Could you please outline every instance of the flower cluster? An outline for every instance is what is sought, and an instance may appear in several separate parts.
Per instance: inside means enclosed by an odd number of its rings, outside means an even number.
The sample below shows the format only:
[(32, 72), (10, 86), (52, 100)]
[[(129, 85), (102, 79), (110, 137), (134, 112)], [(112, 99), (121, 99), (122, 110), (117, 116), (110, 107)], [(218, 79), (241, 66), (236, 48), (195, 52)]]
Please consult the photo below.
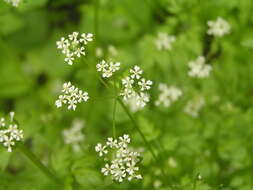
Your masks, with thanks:
[(154, 83), (150, 80), (146, 80), (146, 79), (141, 77), (141, 76), (143, 72), (140, 68), (139, 66), (134, 66), (133, 69), (130, 69), (130, 76), (125, 77), (122, 81), (123, 88), (120, 94), (120, 95), (124, 97), (122, 98), (126, 101), (134, 97), (136, 100), (136, 102), (137, 106), (144, 107), (149, 100), (149, 95), (145, 92), (149, 90), (150, 90), (151, 86)]
[(85, 54), (85, 45), (86, 45), (93, 40), (93, 34), (89, 33), (88, 34), (82, 33), (79, 37), (79, 33), (77, 32), (73, 32), (72, 34), (68, 35), (68, 39), (66, 39), (63, 37), (58, 41), (56, 42), (57, 48), (62, 50), (62, 52), (65, 56), (65, 62), (66, 62), (70, 65), (72, 65), (75, 58), (78, 57), (78, 58)]
[(107, 78), (108, 78), (112, 76), (114, 72), (118, 71), (120, 68), (120, 62), (110, 62), (108, 63), (104, 60), (101, 61), (101, 62), (96, 65), (97, 71), (101, 72), (102, 73), (102, 77)]
[(4, 1), (10, 4), (15, 7), (19, 7), (18, 6), (21, 1), (22, 0), (6, 0)]
[(230, 33), (230, 26), (228, 22), (222, 18), (220, 17), (218, 17), (217, 20), (213, 21), (208, 21), (207, 23), (209, 27), (208, 32), (206, 32), (210, 35), (217, 36), (217, 37), (221, 37), (225, 35)]
[(74, 121), (73, 119), (72, 127), (68, 129), (63, 130), (62, 134), (63, 134), (64, 143), (67, 144), (72, 145), (72, 149), (76, 152), (80, 151), (80, 143), (84, 141), (85, 137), (83, 133), (82, 134), (82, 130), (84, 127), (84, 122), (83, 120), (75, 119)]
[(60, 94), (57, 101), (56, 99), (55, 106), (56, 104), (57, 108), (62, 107), (62, 104), (68, 104), (68, 109), (76, 110), (76, 105), (77, 103), (86, 102), (89, 98), (88, 93), (78, 89), (78, 88), (71, 84), (71, 82), (66, 82), (68, 83), (64, 83), (62, 89), (63, 94), (61, 96)]
[(171, 50), (172, 46), (172, 43), (174, 43), (176, 39), (175, 36), (168, 35), (167, 33), (159, 32), (156, 41), (155, 39), (155, 44), (158, 50)]
[(188, 65), (190, 69), (190, 71), (188, 73), (189, 76), (199, 78), (207, 78), (209, 75), (212, 69), (211, 65), (205, 64), (205, 57), (201, 56), (200, 56), (194, 61), (190, 61), (188, 64)]
[(184, 110), (185, 113), (195, 118), (198, 117), (200, 111), (205, 104), (205, 102), (204, 98), (200, 96), (201, 97), (196, 97), (189, 101), (188, 102), (185, 107)]
[(137, 112), (143, 109), (143, 106), (142, 108), (141, 104), (138, 103), (139, 99), (138, 101), (138, 96), (134, 96), (126, 100), (125, 101), (126, 105), (129, 107), (130, 111), (134, 113), (135, 112)]
[(8, 152), (12, 152), (12, 146), (14, 146), (16, 141), (21, 141), (23, 138), (23, 130), (19, 130), (18, 127), (18, 126), (14, 121), (14, 112), (10, 112), (10, 120), (7, 125), (7, 123), (5, 120), (5, 118), (1, 118), (0, 121), (0, 143), (1, 143), (6, 147)]
[(170, 106), (172, 102), (174, 102), (178, 100), (181, 95), (182, 97), (182, 91), (178, 88), (174, 86), (169, 86), (166, 84), (160, 83), (158, 89), (159, 87), (160, 93), (160, 94), (157, 101), (154, 103), (158, 106), (159, 105), (163, 105), (164, 107), (168, 107)]
[(106, 143), (107, 144), (103, 145), (99, 143), (96, 145), (95, 150), (99, 155), (101, 157), (105, 157), (105, 160), (109, 160), (101, 170), (102, 173), (106, 176), (111, 175), (112, 179), (116, 181), (121, 182), (126, 178), (130, 181), (133, 179), (142, 179), (141, 175), (136, 173), (139, 169), (140, 168), (136, 165), (140, 160), (139, 161), (140, 154), (137, 152), (131, 150), (128, 146), (130, 142), (130, 140), (129, 135), (122, 135), (124, 136), (117, 138), (119, 139), (108, 138)]

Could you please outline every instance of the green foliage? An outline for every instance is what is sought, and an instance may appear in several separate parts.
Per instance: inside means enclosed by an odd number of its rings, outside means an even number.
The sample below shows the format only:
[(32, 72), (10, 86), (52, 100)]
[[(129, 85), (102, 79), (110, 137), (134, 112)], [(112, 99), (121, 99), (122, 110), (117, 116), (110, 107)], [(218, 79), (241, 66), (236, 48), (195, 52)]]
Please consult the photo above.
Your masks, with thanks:
[[(66, 190), (85, 189), (149, 189), (172, 190), (253, 190), (253, 127), (253, 91), (252, 87), (253, 77), (252, 53), (253, 45), (252, 27), (253, 23), (252, 11), (253, 7), (253, 0), (100, 0), (23, 0), (18, 8), (12, 7), (3, 0), (0, 4), (0, 118), (10, 111), (14, 110), (25, 136), (25, 145), (60, 178)], [(96, 47), (103, 48), (106, 57), (121, 62), (121, 74), (125, 74), (131, 66), (138, 64), (144, 71), (144, 75), (154, 82), (151, 92), (151, 101), (145, 109), (133, 114), (141, 130), (155, 151), (159, 161), (154, 160), (147, 147), (122, 108), (117, 104), (115, 123), (118, 136), (126, 133), (131, 136), (133, 148), (143, 150), (140, 171), (143, 175), (143, 180), (119, 183), (112, 182), (110, 178), (102, 175), (100, 171), (102, 166), (94, 150), (95, 145), (112, 136), (113, 108), (113, 88), (106, 89), (98, 79), (95, 66), (99, 60), (95, 55)], [(0, 145), (0, 190), (31, 190), (58, 189), (47, 177), (17, 150), (10, 154)], [(88, 48), (86, 56), (70, 66), (64, 62), (64, 58), (56, 48), (56, 41), (74, 31), (95, 33), (94, 40)], [(81, 104), (75, 112), (64, 109), (57, 109), (54, 104), (62, 83), (70, 80), (80, 88), (88, 91), (91, 98), (87, 103)], [(213, 69), (209, 78), (203, 79), (189, 79), (187, 62), (205, 53), (207, 47)], [(86, 135), (79, 152), (74, 152), (71, 146), (64, 143), (62, 131), (70, 127), (75, 118), (85, 120), (85, 126), (82, 132)], [(155, 101), (159, 95), (158, 86), (160, 82), (178, 86), (183, 92), (183, 97), (168, 108), (155, 106)], [(207, 21), (216, 19), (219, 15), (224, 18), (231, 24), (231, 34), (208, 41), (206, 33), (208, 28)], [(184, 113), (184, 107), (190, 99), (200, 95), (204, 96), (206, 102), (198, 118), (193, 118)], [(177, 36), (171, 51), (158, 51), (153, 42), (160, 31)], [(119, 53), (114, 56), (109, 56), (108, 45), (114, 45)], [(163, 179), (161, 168), (165, 170), (167, 178)]]

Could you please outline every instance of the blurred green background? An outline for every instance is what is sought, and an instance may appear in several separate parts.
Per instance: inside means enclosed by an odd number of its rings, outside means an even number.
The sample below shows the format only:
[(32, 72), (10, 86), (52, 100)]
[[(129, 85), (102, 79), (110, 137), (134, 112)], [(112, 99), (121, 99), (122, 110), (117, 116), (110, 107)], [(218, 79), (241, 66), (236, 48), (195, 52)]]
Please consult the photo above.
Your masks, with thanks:
[[(73, 182), (80, 184), (83, 189), (107, 189), (212, 190), (253, 190), (253, 142), (252, 138), (253, 106), (253, 33), (253, 0), (80, 0), (23, 0), (16, 9), (2, 0), (0, 4), (0, 111), (2, 116), (13, 110), (25, 136), (25, 144), (49, 167), (65, 182), (65, 189), (74, 189)], [(102, 142), (111, 135), (113, 100), (108, 98), (112, 93), (102, 86), (96, 76), (95, 66), (99, 60), (95, 55), (97, 47), (102, 49), (105, 57), (121, 62), (123, 71), (134, 65), (140, 65), (145, 76), (155, 82), (151, 91), (151, 102), (142, 110), (133, 114), (139, 125), (158, 155), (159, 163), (154, 161), (124, 111), (118, 106), (116, 117), (117, 135), (128, 134), (132, 137), (132, 147), (144, 149), (140, 170), (144, 180), (117, 184), (100, 174), (101, 162), (94, 150), (95, 143)], [(1, 145), (0, 150), (0, 190), (31, 190), (58, 189), (47, 177), (18, 151), (9, 154)], [(72, 67), (66, 64), (62, 55), (56, 48), (56, 41), (74, 31), (95, 33), (94, 41), (89, 46), (85, 60), (78, 60)], [(62, 83), (70, 80), (80, 88), (89, 92), (90, 101), (78, 105), (77, 110), (57, 109), (54, 104), (58, 96)], [(63, 144), (62, 130), (70, 128), (74, 119), (85, 120), (84, 134), (85, 138), (78, 153), (72, 151), (71, 146)], [(165, 83), (178, 86), (183, 92), (183, 97), (169, 108), (157, 107), (154, 103), (158, 95), (158, 83)], [(187, 62), (201, 55), (210, 56), (209, 63), (214, 67), (209, 79), (192, 79), (187, 76), (188, 69)], [(219, 15), (231, 24), (231, 34), (219, 39), (209, 40), (207, 33), (207, 20), (215, 20)], [(202, 95), (205, 99), (205, 105), (196, 119), (184, 114), (184, 107), (189, 99)], [(154, 45), (157, 33), (162, 32), (175, 35), (177, 39), (171, 51), (158, 51)], [(168, 181), (161, 177), (160, 167), (163, 167), (168, 175)], [(108, 47), (115, 46), (117, 53), (112, 53)], [(82, 61), (94, 66), (88, 68)], [(201, 179), (195, 178), (201, 174)]]

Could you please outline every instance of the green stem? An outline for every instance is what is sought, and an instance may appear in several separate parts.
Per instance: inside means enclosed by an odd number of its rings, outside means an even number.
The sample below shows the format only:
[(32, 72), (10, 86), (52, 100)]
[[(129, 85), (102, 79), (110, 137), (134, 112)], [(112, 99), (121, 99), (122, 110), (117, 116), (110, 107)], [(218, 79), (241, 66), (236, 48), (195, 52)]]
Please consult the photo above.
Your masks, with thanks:
[(158, 161), (157, 157), (154, 152), (152, 148), (147, 140), (145, 136), (140, 129), (137, 123), (131, 114), (129, 110), (120, 98), (117, 98), (117, 100), (128, 116), (136, 129), (142, 138), (145, 144), (148, 148), (153, 157), (156, 161)]
[(49, 178), (56, 184), (60, 186), (62, 185), (62, 183), (48, 168), (43, 164), (42, 163), (32, 152), (28, 149), (27, 148), (23, 143), (18, 143), (17, 146), (20, 151), (35, 165)]
[[(116, 126), (115, 122), (116, 112), (117, 102), (117, 98), (114, 98), (113, 113), (113, 137), (116, 138)], [(116, 95), (116, 90), (115, 81), (114, 79), (114, 85), (115, 93)]]

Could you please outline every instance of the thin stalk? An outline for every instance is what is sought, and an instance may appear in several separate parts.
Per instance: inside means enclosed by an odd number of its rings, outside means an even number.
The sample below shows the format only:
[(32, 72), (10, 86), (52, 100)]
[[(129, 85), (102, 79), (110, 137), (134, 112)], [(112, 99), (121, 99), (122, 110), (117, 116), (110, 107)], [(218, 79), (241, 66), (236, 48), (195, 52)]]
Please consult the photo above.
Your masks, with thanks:
[[(116, 118), (115, 120), (116, 114), (117, 100), (117, 98), (114, 98), (113, 113), (113, 137), (116, 138), (116, 126), (115, 122)], [(116, 95), (116, 90), (115, 81), (114, 79), (114, 87), (115, 93)]]
[(32, 152), (28, 149), (27, 148), (23, 143), (18, 143), (17, 146), (20, 151), (35, 165), (51, 180), (56, 184), (60, 186), (62, 186), (62, 182), (42, 163)]

